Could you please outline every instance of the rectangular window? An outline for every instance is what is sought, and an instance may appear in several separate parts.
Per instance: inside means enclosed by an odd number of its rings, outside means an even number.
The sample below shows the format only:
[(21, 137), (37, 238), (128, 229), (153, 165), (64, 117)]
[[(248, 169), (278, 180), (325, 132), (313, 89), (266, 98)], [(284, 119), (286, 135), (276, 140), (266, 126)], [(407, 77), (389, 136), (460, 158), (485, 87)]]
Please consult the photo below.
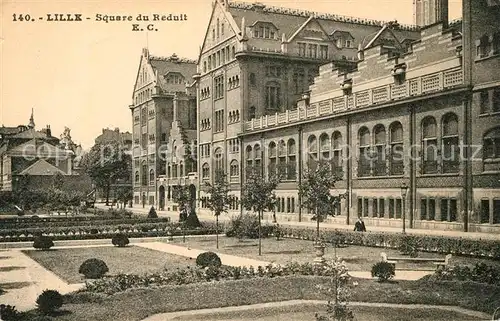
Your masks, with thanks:
[(376, 198), (375, 197), (372, 201), (372, 217), (374, 217), (374, 218), (378, 217), (378, 199)]
[(385, 200), (386, 199), (383, 198), (379, 199), (379, 204), (378, 202), (379, 208), (379, 217), (382, 218), (385, 216)]
[(369, 209), (369, 200), (368, 198), (364, 198), (363, 201), (363, 216), (368, 217), (369, 215), (368, 211)]
[(480, 113), (483, 114), (488, 113), (489, 111), (489, 92), (487, 91), (481, 91), (479, 94)]
[(360, 197), (358, 197), (358, 203), (357, 207), (358, 217), (362, 217), (363, 215), (363, 199)]
[(224, 95), (224, 78), (222, 74), (221, 76), (214, 77), (214, 99), (219, 99), (223, 97)]
[(500, 112), (500, 88), (496, 88), (493, 90), (492, 107), (492, 112)]
[(449, 202), (449, 221), (452, 222), (456, 222), (457, 220), (457, 211), (458, 213), (457, 204), (457, 200), (455, 199), (450, 199)]
[(395, 215), (396, 213), (396, 218), (399, 219), (402, 217), (402, 209), (403, 211), (402, 204), (402, 200), (399, 198), (397, 198), (396, 201), (396, 211)]
[(493, 224), (500, 224), (500, 199), (494, 199), (493, 202)]
[(304, 43), (297, 43), (298, 45), (298, 55), (304, 57), (306, 56), (306, 44)]
[(489, 199), (484, 199), (482, 200), (481, 201), (480, 222), (481, 223), (489, 223), (490, 215), (490, 203)]
[(308, 57), (313, 58), (317, 58), (317, 45), (315, 44), (309, 44), (308, 47)]
[(395, 199), (391, 198), (389, 200), (389, 217), (390, 219), (394, 218), (395, 214), (394, 216), (395, 212), (394, 214), (395, 208), (394, 200)]
[(423, 161), (422, 168), (424, 174), (435, 173), (437, 173), (438, 168), (437, 159), (438, 150), (437, 143), (437, 139), (426, 139), (424, 141)]
[(291, 213), (294, 213), (295, 211), (295, 199), (293, 196), (291, 199)]
[(441, 210), (441, 215), (440, 220), (443, 221), (447, 221), (448, 215), (448, 199), (444, 198), (442, 199), (441, 200), (441, 204), (440, 208)]
[(292, 212), (290, 211), (291, 207), (291, 201), (289, 197), (287, 197), (287, 208), (286, 212), (288, 213)]
[(421, 202), (420, 209), (420, 219), (423, 220), (427, 220), (427, 199), (421, 199), (420, 204)]
[(322, 59), (326, 59), (324, 60), (328, 59), (328, 45), (320, 45), (320, 58)]
[(435, 199), (429, 199), (428, 202), (428, 208), (429, 216), (429, 220), (435, 220), (436, 206), (436, 204)]

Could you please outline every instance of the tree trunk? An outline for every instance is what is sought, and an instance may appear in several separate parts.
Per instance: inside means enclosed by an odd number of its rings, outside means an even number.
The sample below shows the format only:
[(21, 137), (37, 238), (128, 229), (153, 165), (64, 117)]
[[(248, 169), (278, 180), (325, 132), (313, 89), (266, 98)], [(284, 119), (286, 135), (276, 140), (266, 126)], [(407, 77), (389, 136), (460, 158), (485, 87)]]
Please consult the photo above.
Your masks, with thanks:
[(106, 206), (110, 205), (109, 204), (110, 188), (110, 183), (108, 182), (106, 186)]
[(258, 229), (259, 245), (259, 254), (257, 255), (261, 256), (261, 216), (263, 215), (263, 211), (261, 211), (263, 210), (259, 211)]
[(316, 223), (317, 221), (316, 230), (316, 234), (317, 242), (319, 242), (320, 237), (319, 226), (319, 222), (320, 218), (319, 217), (318, 209), (316, 206)]
[(219, 235), (218, 226), (218, 216), (216, 213), (216, 249), (219, 249), (219, 240), (218, 233)]

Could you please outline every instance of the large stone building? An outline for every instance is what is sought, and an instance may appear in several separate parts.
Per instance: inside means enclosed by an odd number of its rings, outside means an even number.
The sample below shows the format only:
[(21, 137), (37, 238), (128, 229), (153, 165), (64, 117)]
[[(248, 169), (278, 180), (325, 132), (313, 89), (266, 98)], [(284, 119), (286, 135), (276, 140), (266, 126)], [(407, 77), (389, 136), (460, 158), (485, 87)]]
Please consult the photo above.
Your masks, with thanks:
[[(65, 134), (61, 135), (61, 139), (52, 136), (50, 125), (38, 131), (35, 127), (33, 112), (27, 125), (21, 125), (14, 127), (0, 127), (0, 192), (15, 192), (22, 177), (28, 177), (29, 188), (45, 188), (51, 184), (50, 177), (60, 173), (63, 177), (63, 188), (68, 189), (86, 191), (90, 189), (90, 183), (87, 177), (81, 176), (75, 169), (74, 159), (81, 150), (81, 146), (75, 144)], [(69, 128), (64, 132), (69, 134)]]
[[(278, 202), (277, 211), (290, 220), (302, 220), (311, 217), (301, 209), (297, 188), (305, 169), (322, 159), (329, 161), (341, 180), (332, 193), (348, 195), (338, 209), (335, 221), (349, 224), (362, 215), (368, 225), (403, 226), (403, 216), (407, 227), (492, 232), (500, 231), (500, 126), (500, 81), (499, 70), (500, 26), (496, 23), (500, 17), (498, 2), (465, 0), (463, 21), (448, 22), (446, 1), (437, 2), (441, 7), (424, 6), (421, 13), (426, 17), (421, 28), (400, 27), (395, 23), (380, 24), (360, 19), (317, 14), (305, 11), (268, 7), (263, 5), (216, 1), (198, 64), (198, 100), (199, 120), (198, 137), (200, 185), (213, 179), (214, 170), (221, 167), (230, 175), (232, 193), (238, 196), (244, 182), (245, 166), (262, 164), (266, 175), (280, 164), (286, 165), (286, 179), (277, 189)], [(207, 195), (200, 191), (201, 209)], [(401, 186), (409, 187), (403, 199)]]
[[(173, 148), (167, 148), (173, 123), (177, 124), (176, 120), (186, 128), (196, 130), (196, 97), (195, 92), (191, 92), (189, 87), (193, 82), (193, 76), (196, 72), (196, 62), (178, 57), (174, 54), (169, 57), (158, 57), (150, 55), (148, 49), (143, 49), (133, 93), (133, 103), (130, 107), (133, 121), (133, 166), (132, 171), (134, 183), (134, 204), (144, 207), (146, 206), (159, 205), (158, 187), (158, 177), (166, 174), (167, 158), (173, 157), (169, 151)], [(165, 199), (165, 191), (163, 187), (161, 196)], [(183, 110), (176, 114), (174, 109)]]
[[(242, 165), (245, 161), (240, 134), (244, 134), (246, 121), (259, 118), (271, 120), (297, 112), (297, 99), (301, 97), (318, 74), (319, 66), (331, 61), (336, 61), (348, 70), (356, 66), (358, 46), (365, 44), (378, 35), (377, 41), (382, 42), (394, 50), (401, 51), (420, 36), (416, 27), (393, 24), (393, 29), (382, 32), (380, 22), (363, 19), (316, 13), (302, 10), (273, 7), (257, 3), (231, 2), (218, 0), (213, 3), (213, 9), (198, 62), (197, 84), (198, 88), (198, 168), (200, 187), (207, 181), (212, 181), (216, 169), (224, 169), (229, 175), (232, 192), (238, 200), (242, 176)], [(200, 190), (199, 197), (204, 208), (206, 195)], [(259, 152), (254, 150), (257, 163), (261, 162)]]

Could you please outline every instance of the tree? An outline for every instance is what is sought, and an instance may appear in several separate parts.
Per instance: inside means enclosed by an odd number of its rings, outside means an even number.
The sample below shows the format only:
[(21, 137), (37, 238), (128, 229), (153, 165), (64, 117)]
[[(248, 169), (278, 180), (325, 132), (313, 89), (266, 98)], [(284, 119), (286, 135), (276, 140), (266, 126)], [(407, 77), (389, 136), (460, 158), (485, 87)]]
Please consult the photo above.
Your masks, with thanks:
[(331, 169), (331, 166), (327, 163), (320, 163), (312, 169), (311, 168), (307, 169), (303, 175), (302, 182), (299, 188), (299, 195), (302, 199), (301, 206), (302, 207), (307, 209), (314, 214), (317, 223), (316, 230), (316, 241), (320, 243), (319, 227), (319, 223), (329, 215), (334, 216), (334, 211), (340, 202), (341, 196), (334, 196), (330, 194), (330, 190), (334, 188), (338, 179)]
[(64, 175), (63, 175), (59, 172), (57, 172), (57, 173), (53, 175), (51, 181), (52, 179), (52, 188), (59, 189), (61, 189), (64, 183)]
[(247, 169), (246, 180), (242, 190), (241, 204), (244, 208), (258, 213), (259, 219), (259, 255), (261, 255), (261, 219), (265, 210), (273, 210), (275, 200), (274, 191), (282, 179), (281, 171), (277, 171), (277, 173), (270, 174), (268, 180), (265, 179), (261, 168), (255, 167), (251, 167)]
[(218, 170), (215, 174), (215, 180), (213, 185), (209, 182), (205, 182), (206, 192), (211, 196), (207, 201), (207, 206), (214, 214), (216, 218), (216, 248), (219, 249), (218, 230), (218, 220), (219, 216), (223, 213), (227, 213), (229, 209), (230, 204), (233, 199), (233, 195), (229, 195), (229, 184), (227, 180), (227, 174), (222, 171), (223, 170)]
[(131, 176), (132, 161), (130, 155), (122, 145), (117, 142), (108, 142), (95, 144), (88, 153), (84, 155), (81, 164), (85, 171), (90, 177), (97, 188), (104, 190), (106, 197), (106, 205), (108, 205), (111, 186), (112, 184), (116, 184), (118, 180), (128, 180)]
[(123, 204), (123, 208), (126, 208), (126, 204), (131, 200), (133, 199), (133, 191), (131, 186), (118, 186), (116, 192), (116, 197), (118, 202), (122, 202)]
[(180, 208), (187, 208), (191, 201), (191, 194), (189, 188), (189, 186), (183, 185), (178, 185), (173, 187), (172, 196), (173, 201), (177, 203), (178, 204)]

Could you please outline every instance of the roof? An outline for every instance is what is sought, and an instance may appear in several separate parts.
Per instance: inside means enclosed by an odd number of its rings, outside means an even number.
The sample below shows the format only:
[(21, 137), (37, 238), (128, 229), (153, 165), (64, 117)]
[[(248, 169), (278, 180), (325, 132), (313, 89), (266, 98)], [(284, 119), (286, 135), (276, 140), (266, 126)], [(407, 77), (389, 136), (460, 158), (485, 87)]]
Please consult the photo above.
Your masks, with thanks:
[(40, 159), (25, 169), (19, 174), (22, 175), (47, 175), (51, 176), (56, 174), (59, 173), (63, 175), (67, 175), (63, 171), (53, 165), (49, 163), (43, 159)]
[(18, 133), (22, 130), (21, 129), (19, 126), (13, 127), (7, 127), (4, 126), (0, 127), (0, 135), (13, 135)]
[[(350, 17), (332, 14), (314, 12), (305, 10), (276, 7), (253, 3), (241, 2), (229, 2), (229, 11), (233, 17), (237, 25), (241, 29), (242, 18), (245, 18), (245, 25), (250, 26), (259, 21), (271, 22), (277, 27), (280, 40), (283, 32), (288, 40), (305, 22), (312, 17), (316, 20), (327, 34), (330, 35), (336, 31), (341, 31), (350, 33), (354, 39), (363, 40), (369, 33), (377, 34), (383, 26), (387, 24), (386, 22), (360, 18)], [(393, 24), (393, 28), (396, 36), (400, 41), (406, 38), (415, 39), (416, 33), (420, 30), (418, 26)], [(365, 27), (360, 28), (360, 25)]]
[(187, 82), (190, 82), (194, 75), (197, 71), (197, 61), (184, 58), (180, 58), (173, 54), (172, 56), (168, 57), (149, 56), (149, 62), (155, 72), (157, 72), (161, 88), (169, 90), (168, 89), (171, 85), (167, 85), (164, 76), (169, 73), (173, 72), (177, 72), (183, 75)]
[(47, 136), (47, 135), (32, 128), (30, 128), (26, 130), (21, 132), (11, 137), (14, 139), (34, 139), (32, 138), (43, 139), (51, 138), (58, 139), (55, 137)]

